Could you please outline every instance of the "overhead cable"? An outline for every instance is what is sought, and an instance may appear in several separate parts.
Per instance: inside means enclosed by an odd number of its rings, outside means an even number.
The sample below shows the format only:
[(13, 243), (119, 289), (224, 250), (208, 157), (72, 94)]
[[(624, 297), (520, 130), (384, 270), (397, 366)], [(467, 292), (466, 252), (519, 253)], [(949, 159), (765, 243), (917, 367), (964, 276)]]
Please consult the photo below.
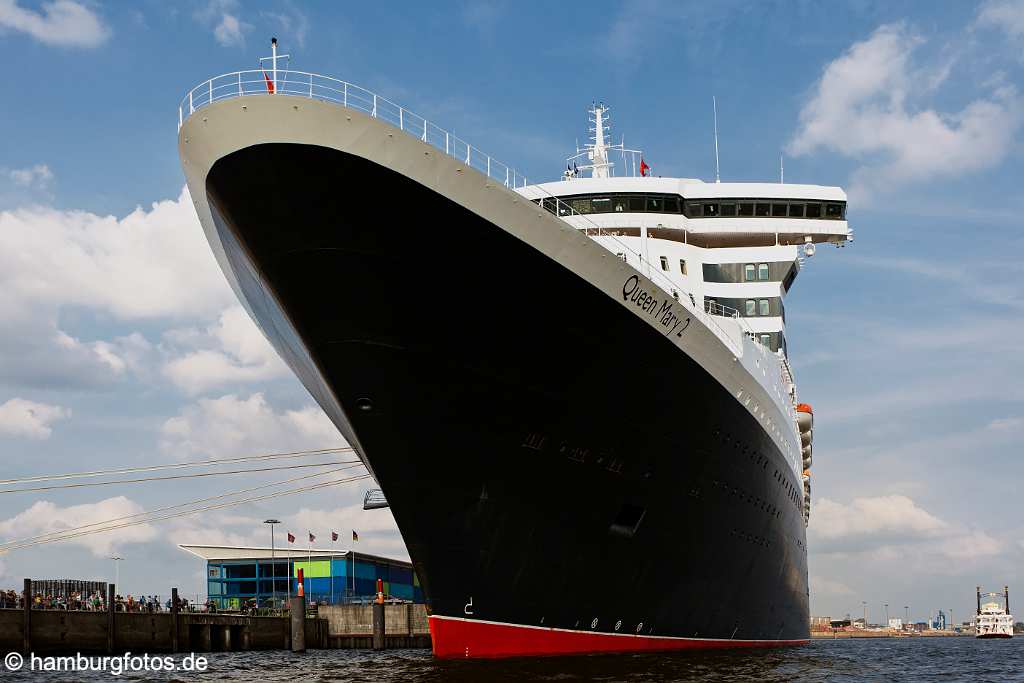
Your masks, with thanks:
[(50, 475), (43, 475), (13, 479), (0, 479), (0, 484), (10, 484), (90, 477), (111, 474), (119, 474), (134, 473), (204, 466), (213, 466), (221, 464), (288, 458), (297, 458), (331, 453), (350, 452), (355, 450), (350, 447), (339, 447), (289, 452), (196, 461), (137, 467), (129, 467)]
[(256, 491), (312, 478), (320, 477), (361, 466), (361, 465), (351, 465), (322, 472), (313, 473), (278, 481), (228, 492), (208, 497), (196, 499), (182, 503), (162, 507), (151, 510), (75, 527), (53, 531), (38, 535), (4, 542), (0, 544), (0, 553), (7, 546), (44, 539), (53, 536), (74, 532), (85, 529), (144, 516), (214, 501)]
[(269, 467), (219, 471), (199, 473), (125, 479), (108, 481), (62, 484), (25, 488), (0, 489), (0, 494), (35, 492), (59, 489), (94, 487), (121, 484), (208, 477), (235, 474), (255, 473), (282, 470), (349, 464), (363, 464), (359, 461), (335, 461), (331, 462), (282, 465)]

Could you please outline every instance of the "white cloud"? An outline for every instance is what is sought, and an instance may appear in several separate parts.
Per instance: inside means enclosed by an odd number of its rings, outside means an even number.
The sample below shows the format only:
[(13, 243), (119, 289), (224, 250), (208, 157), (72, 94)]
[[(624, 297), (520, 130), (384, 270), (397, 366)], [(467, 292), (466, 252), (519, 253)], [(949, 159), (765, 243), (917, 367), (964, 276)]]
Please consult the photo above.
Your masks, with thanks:
[(234, 306), (221, 313), (218, 322), (205, 330), (173, 330), (164, 337), (171, 345), (176, 341), (185, 346), (200, 347), (169, 359), (163, 370), (165, 375), (188, 393), (197, 394), (228, 383), (263, 381), (287, 375), (288, 369), (241, 306)]
[(915, 51), (925, 41), (902, 25), (884, 25), (826, 66), (810, 100), (800, 113), (800, 126), (787, 147), (792, 155), (806, 155), (823, 148), (863, 162), (854, 175), (852, 193), (872, 191), (939, 176), (955, 176), (996, 166), (1006, 155), (1021, 123), (1024, 106), (1015, 88), (1007, 85), (994, 88), (986, 98), (977, 98), (957, 112), (946, 113), (914, 104), (915, 98), (926, 95), (945, 80), (952, 65), (947, 61), (921, 68), (911, 63)]
[(305, 14), (289, 3), (286, 3), (286, 11), (277, 12), (261, 11), (261, 16), (265, 21), (277, 25), (279, 29), (279, 38), (286, 43), (293, 42), (300, 47), (304, 47), (310, 26), (309, 19)]
[(204, 398), (183, 409), (180, 415), (166, 420), (161, 429), (161, 449), (166, 453), (182, 459), (195, 454), (228, 457), (236, 455), (345, 446), (344, 441), (331, 422), (318, 407), (308, 406), (299, 410), (288, 410), (278, 413), (267, 402), (262, 393), (255, 393), (246, 398), (231, 394), (216, 399)]
[(71, 414), (70, 410), (58, 406), (35, 402), (15, 397), (0, 405), (0, 434), (38, 439), (48, 439), (52, 432), (52, 424), (56, 421), (69, 418)]
[(111, 31), (94, 12), (82, 4), (71, 0), (58, 0), (42, 3), (40, 12), (21, 7), (17, 0), (0, 0), (0, 29), (5, 28), (24, 33), (43, 43), (56, 46), (93, 48), (102, 44), (110, 37)]
[[(39, 501), (15, 516), (0, 522), (0, 535), (8, 541), (48, 534), (136, 514), (143, 511), (142, 506), (122, 495), (93, 503), (61, 507), (49, 501)], [(120, 547), (128, 544), (149, 542), (157, 537), (156, 531), (151, 525), (143, 524), (60, 541), (88, 548), (96, 557), (110, 556)]]
[(853, 595), (854, 591), (843, 582), (828, 578), (812, 575), (809, 579), (811, 593), (812, 592), (816, 597), (821, 595), (834, 596), (844, 596)]
[(824, 498), (815, 502), (809, 531), (820, 538), (832, 540), (858, 536), (881, 534), (890, 535), (904, 535), (912, 537), (927, 537), (947, 529), (947, 524), (916, 505), (910, 498), (901, 495), (855, 498), (849, 506)]
[(122, 219), (80, 211), (62, 211), (45, 207), (32, 207), (0, 212), (0, 312), (5, 318), (44, 306), (52, 310), (62, 306), (85, 306), (125, 319), (214, 314), (235, 301), (208, 248), (186, 187), (176, 200), (155, 201), (148, 212), (140, 207)]
[(211, 0), (206, 6), (195, 14), (196, 19), (201, 23), (211, 26), (215, 40), (224, 47), (241, 46), (245, 44), (245, 32), (253, 27), (238, 18), (238, 3), (234, 0)]
[(1024, 36), (1024, 0), (991, 0), (982, 5), (979, 11), (976, 23), (981, 26), (1002, 30), (1010, 36), (1017, 38)]
[(122, 218), (36, 206), (0, 211), (0, 316), (4, 321), (4, 335), (0, 336), (0, 378), (31, 386), (84, 386), (107, 382), (127, 371), (140, 370), (143, 359), (154, 350), (139, 332), (110, 339), (79, 340), (62, 329), (59, 322), (66, 313), (83, 310), (97, 317), (129, 321), (212, 318), (237, 301), (212, 257), (186, 188), (177, 199), (155, 202), (148, 211), (140, 208)]
[(45, 188), (53, 180), (54, 176), (52, 172), (46, 164), (37, 164), (33, 166), (20, 169), (13, 169), (8, 172), (9, 177), (17, 186), (26, 187)]

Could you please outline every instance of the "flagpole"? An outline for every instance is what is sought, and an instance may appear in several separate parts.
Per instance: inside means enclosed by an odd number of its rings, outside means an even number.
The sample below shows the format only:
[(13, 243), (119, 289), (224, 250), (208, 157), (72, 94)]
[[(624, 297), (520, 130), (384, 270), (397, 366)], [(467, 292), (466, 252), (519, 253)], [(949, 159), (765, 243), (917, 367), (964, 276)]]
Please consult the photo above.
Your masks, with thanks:
[[(307, 562), (307, 575), (311, 570), (311, 553), (312, 535), (311, 531), (307, 530), (308, 547)], [(309, 593), (308, 592), (308, 587), (305, 592)]]

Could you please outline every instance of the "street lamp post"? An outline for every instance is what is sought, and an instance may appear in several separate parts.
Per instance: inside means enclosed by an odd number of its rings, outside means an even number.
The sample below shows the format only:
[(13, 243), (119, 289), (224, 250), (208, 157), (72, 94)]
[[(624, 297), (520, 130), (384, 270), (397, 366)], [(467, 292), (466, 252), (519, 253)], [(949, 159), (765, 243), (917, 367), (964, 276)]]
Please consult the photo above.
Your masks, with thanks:
[(271, 568), (272, 598), (274, 606), (277, 607), (276, 598), (276, 567), (275, 554), (274, 531), (274, 525), (282, 523), (279, 520), (271, 518), (264, 521), (265, 524), (269, 524), (271, 529), (271, 545), (272, 557)]
[(905, 615), (904, 628), (909, 624), (909, 606), (904, 607), (905, 611)]
[(114, 560), (115, 566), (115, 583), (114, 581), (115, 588), (115, 592), (120, 589), (119, 574), (119, 565), (120, 561), (125, 559), (119, 556), (114, 556), (109, 559)]
[(867, 628), (867, 620), (866, 616), (867, 614), (866, 601), (862, 601), (863, 611), (863, 622), (864, 628)]
[(885, 625), (888, 630), (889, 627), (888, 604), (889, 603), (884, 603), (885, 617)]

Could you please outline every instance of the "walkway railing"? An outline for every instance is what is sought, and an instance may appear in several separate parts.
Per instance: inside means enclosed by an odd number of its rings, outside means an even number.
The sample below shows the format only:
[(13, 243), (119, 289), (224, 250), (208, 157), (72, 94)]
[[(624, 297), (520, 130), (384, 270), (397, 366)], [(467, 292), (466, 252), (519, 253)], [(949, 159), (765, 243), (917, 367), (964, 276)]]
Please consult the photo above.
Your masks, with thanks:
[(525, 187), (529, 182), (523, 174), (484, 153), (467, 142), (430, 122), (423, 117), (364, 88), (332, 77), (298, 71), (279, 71), (275, 86), (267, 73), (259, 69), (224, 74), (210, 79), (190, 90), (179, 104), (178, 129), (196, 111), (214, 102), (237, 97), (282, 94), (335, 103), (385, 121), (399, 129), (427, 143), (510, 188)]

